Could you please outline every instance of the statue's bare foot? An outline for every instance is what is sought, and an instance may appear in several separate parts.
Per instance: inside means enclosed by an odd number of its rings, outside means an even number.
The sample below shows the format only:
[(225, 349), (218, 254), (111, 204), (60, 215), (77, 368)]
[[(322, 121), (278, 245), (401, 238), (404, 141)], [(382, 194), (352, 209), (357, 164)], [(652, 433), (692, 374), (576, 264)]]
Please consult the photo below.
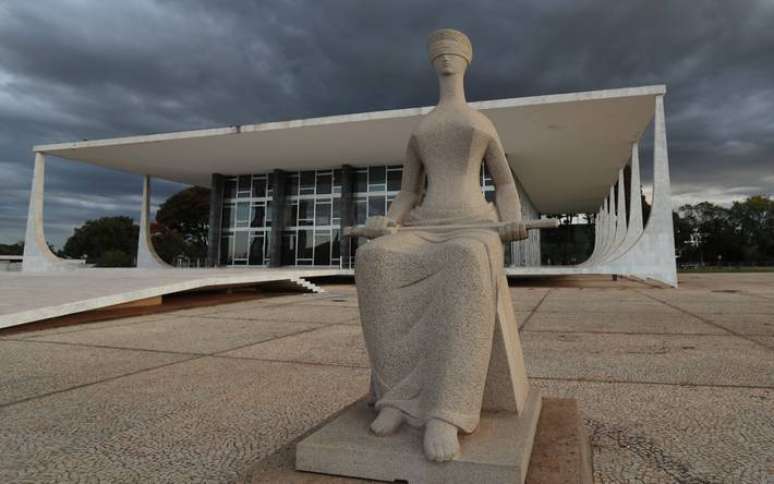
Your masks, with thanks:
[(377, 417), (370, 426), (371, 431), (378, 436), (383, 436), (391, 434), (398, 430), (398, 429), (404, 421), (404, 417), (401, 411), (392, 407), (386, 406), (381, 409)]
[(458, 437), (458, 429), (453, 425), (437, 419), (432, 419), (426, 425), (424, 436), (424, 449), (425, 455), (430, 461), (442, 462), (452, 460), (459, 455), (460, 447)]

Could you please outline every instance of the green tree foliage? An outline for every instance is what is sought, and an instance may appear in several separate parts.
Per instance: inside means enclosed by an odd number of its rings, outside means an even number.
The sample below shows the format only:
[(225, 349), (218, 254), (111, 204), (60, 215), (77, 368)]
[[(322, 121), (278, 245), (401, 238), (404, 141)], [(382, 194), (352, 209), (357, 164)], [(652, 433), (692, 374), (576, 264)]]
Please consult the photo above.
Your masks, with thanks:
[[(86, 256), (88, 262), (101, 264), (104, 254), (110, 251), (120, 251), (127, 257), (130, 262), (136, 257), (136, 252), (139, 228), (130, 217), (122, 216), (115, 217), (105, 217), (85, 222), (82, 226), (76, 228), (61, 251), (64, 256), (77, 259)], [(117, 261), (116, 255), (112, 254), (108, 261)]]
[(695, 205), (684, 205), (678, 209), (678, 216), (675, 221), (676, 247), (682, 264), (706, 264), (769, 265), (774, 264), (774, 199), (759, 195), (748, 198), (741, 202), (735, 202), (729, 209), (706, 201)]
[(206, 258), (210, 190), (202, 187), (189, 187), (171, 196), (161, 205), (156, 215), (156, 222), (151, 228), (154, 247), (159, 255), (168, 263), (174, 264), (177, 257), (181, 255), (193, 260)]
[(111, 249), (103, 252), (97, 261), (97, 267), (133, 267), (133, 258), (128, 254), (121, 250)]
[(24, 241), (20, 241), (14, 244), (0, 244), (0, 255), (22, 255), (24, 250)]

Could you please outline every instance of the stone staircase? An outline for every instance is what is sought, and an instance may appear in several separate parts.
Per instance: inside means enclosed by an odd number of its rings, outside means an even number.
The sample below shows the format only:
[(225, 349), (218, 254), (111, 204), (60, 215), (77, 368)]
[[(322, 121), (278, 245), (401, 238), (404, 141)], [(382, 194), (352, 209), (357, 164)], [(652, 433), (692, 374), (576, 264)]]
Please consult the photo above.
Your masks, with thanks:
[(323, 288), (303, 278), (299, 277), (291, 277), (290, 281), (299, 286), (313, 293), (322, 293), (327, 292)]

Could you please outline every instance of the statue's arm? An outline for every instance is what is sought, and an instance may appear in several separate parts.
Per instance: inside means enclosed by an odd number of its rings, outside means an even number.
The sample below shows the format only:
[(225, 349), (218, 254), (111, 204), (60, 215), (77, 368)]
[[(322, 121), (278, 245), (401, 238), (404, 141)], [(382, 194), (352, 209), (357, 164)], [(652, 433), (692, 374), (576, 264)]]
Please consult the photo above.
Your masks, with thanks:
[(418, 202), (422, 191), (424, 180), (422, 163), (415, 145), (415, 138), (412, 137), (408, 144), (402, 175), (401, 187), (399, 192), (393, 201), (387, 214), (388, 218), (394, 221), (398, 224), (401, 224), (404, 218)]
[(489, 142), (485, 156), (485, 163), (495, 185), (495, 204), (501, 221), (508, 222), (518, 222), (522, 220), (520, 200), (512, 174), (499, 138), (495, 131)]

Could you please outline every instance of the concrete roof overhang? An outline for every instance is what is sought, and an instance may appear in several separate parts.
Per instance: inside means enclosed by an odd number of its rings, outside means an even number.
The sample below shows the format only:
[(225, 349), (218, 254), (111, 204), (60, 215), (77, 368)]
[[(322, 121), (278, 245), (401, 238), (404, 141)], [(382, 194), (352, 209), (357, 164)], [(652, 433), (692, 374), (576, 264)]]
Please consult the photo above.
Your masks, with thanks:
[[(35, 146), (34, 151), (128, 172), (196, 185), (209, 186), (212, 172), (230, 175), (256, 173), (279, 168), (288, 170), (323, 168), (345, 165), (401, 164), (409, 137), (418, 119), (433, 107), (423, 107), (181, 132)], [(487, 115), (496, 126), (514, 172), (540, 213), (595, 212), (631, 155), (631, 143), (638, 141), (653, 117), (656, 96), (665, 93), (665, 85), (474, 102), (469, 104)]]

